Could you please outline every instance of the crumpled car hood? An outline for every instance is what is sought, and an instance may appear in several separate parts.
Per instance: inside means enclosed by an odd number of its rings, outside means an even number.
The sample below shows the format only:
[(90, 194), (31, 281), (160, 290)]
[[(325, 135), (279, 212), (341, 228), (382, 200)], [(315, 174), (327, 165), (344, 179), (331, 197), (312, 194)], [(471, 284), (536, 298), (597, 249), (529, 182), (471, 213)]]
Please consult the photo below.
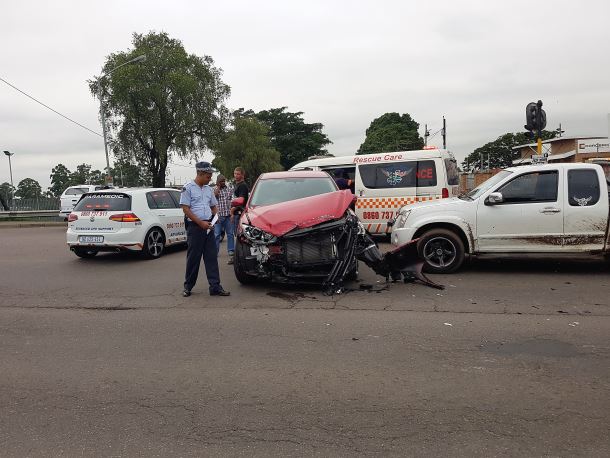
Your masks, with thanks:
[(311, 227), (328, 221), (341, 218), (352, 202), (354, 197), (350, 190), (343, 190), (310, 197), (264, 206), (247, 209), (245, 221), (261, 229), (275, 236), (281, 236), (295, 229)]

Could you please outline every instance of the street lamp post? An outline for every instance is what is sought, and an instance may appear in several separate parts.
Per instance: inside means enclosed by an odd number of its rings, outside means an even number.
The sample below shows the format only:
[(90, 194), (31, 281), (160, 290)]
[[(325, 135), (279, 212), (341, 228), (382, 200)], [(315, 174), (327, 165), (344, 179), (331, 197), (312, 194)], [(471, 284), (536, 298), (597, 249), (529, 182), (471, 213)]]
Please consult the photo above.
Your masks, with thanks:
[(13, 197), (13, 192), (14, 188), (12, 171), (11, 156), (15, 154), (5, 150), (4, 150), (4, 154), (8, 157), (11, 185), (10, 201), (9, 206), (12, 205)]
[(140, 55), (112, 69), (106, 73), (102, 73), (99, 77), (96, 78), (98, 91), (97, 93), (100, 103), (100, 111), (103, 134), (106, 162), (106, 169), (107, 177), (106, 175), (107, 184), (112, 184), (112, 178), (110, 174), (109, 154), (108, 150), (107, 131), (105, 115), (105, 111), (103, 105), (103, 100), (100, 81), (103, 78), (110, 76), (113, 72), (122, 67), (129, 64), (146, 61), (146, 55)]

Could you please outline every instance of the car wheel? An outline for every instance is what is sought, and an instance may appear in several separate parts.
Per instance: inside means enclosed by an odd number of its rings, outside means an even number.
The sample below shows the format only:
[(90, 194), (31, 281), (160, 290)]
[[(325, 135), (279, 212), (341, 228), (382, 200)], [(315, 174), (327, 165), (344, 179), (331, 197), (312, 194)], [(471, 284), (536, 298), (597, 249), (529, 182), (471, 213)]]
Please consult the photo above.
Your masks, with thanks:
[(248, 251), (248, 246), (244, 244), (238, 240), (236, 240), (236, 245), (234, 255), (234, 269), (235, 275), (238, 281), (243, 284), (251, 284), (256, 281), (257, 277), (246, 273), (245, 263), (245, 259)]
[(433, 229), (426, 232), (421, 236), (417, 246), (419, 255), (424, 259), (424, 271), (431, 273), (450, 273), (455, 271), (460, 268), (464, 261), (465, 257), (465, 252), (463, 243), (459, 236), (452, 231), (444, 229)]
[(164, 251), (165, 245), (165, 238), (163, 232), (160, 228), (154, 227), (148, 231), (144, 240), (144, 244), (143, 248), (142, 253), (145, 257), (151, 259), (155, 259), (160, 257)]
[(86, 259), (95, 257), (98, 253), (98, 251), (94, 249), (82, 248), (74, 248), (73, 251), (75, 255), (81, 258), (85, 258)]

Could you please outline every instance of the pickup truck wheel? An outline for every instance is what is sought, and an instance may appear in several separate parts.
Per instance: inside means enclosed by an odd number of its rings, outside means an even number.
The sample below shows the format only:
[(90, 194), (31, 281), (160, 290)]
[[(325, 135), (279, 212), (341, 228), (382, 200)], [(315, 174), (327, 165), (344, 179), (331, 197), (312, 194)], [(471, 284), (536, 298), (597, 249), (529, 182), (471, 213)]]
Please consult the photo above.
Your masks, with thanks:
[(464, 261), (465, 257), (464, 245), (459, 236), (452, 231), (444, 229), (431, 229), (422, 235), (418, 243), (418, 252), (424, 261), (424, 271), (431, 273), (451, 273), (460, 268)]

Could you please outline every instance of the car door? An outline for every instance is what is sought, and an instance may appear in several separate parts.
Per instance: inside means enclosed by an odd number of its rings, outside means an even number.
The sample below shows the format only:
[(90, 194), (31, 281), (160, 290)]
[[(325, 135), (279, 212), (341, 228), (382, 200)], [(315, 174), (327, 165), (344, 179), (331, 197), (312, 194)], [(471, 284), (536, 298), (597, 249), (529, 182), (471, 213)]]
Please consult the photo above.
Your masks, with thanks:
[[(564, 232), (562, 206), (562, 182), (559, 178), (559, 170), (545, 170), (520, 174), (508, 182), (490, 191), (480, 199), (477, 209), (477, 250), (481, 252), (554, 252), (561, 251)], [(503, 197), (503, 202), (493, 204), (489, 202), (488, 194), (492, 192), (501, 192)]]
[(172, 244), (181, 241), (179, 232), (180, 227), (178, 214), (183, 212), (177, 206), (169, 191), (167, 190), (154, 190), (146, 194), (149, 207), (152, 213), (161, 225), (166, 237), (166, 244)]
[(608, 197), (606, 192), (601, 193), (600, 179), (603, 175), (594, 168), (579, 168), (577, 169), (564, 169), (567, 186), (567, 191), (564, 218), (565, 237), (563, 251), (574, 252), (603, 249), (608, 217)]

